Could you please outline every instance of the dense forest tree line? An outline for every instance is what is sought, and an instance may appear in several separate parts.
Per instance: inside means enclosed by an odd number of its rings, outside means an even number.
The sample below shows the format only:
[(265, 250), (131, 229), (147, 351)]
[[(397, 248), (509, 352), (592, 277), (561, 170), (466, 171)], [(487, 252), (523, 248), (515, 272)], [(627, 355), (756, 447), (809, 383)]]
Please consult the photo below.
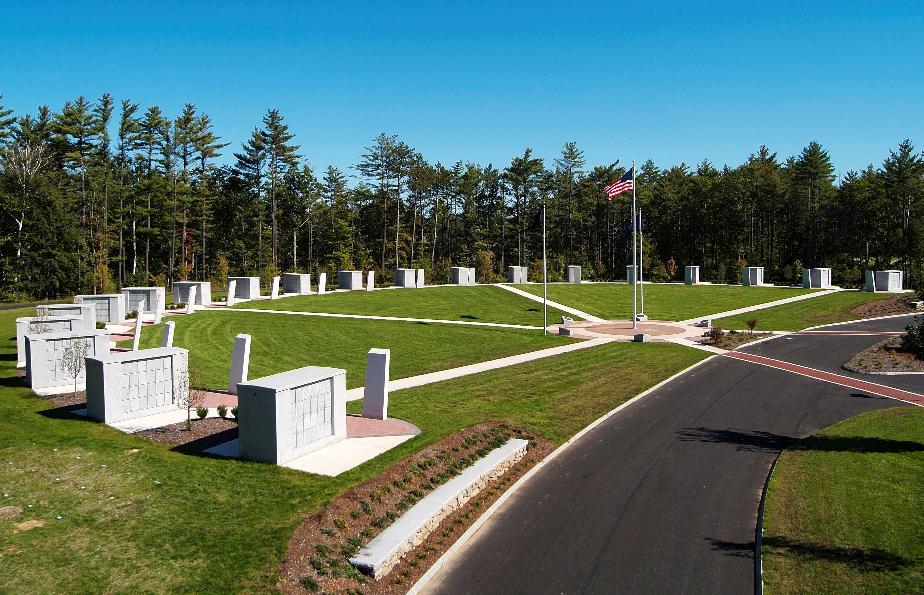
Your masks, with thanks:
[[(3, 299), (56, 297), (82, 292), (109, 292), (126, 285), (168, 285), (175, 280), (208, 278), (221, 283), (228, 274), (258, 274), (266, 278), (281, 271), (332, 272), (341, 269), (374, 269), (385, 282), (396, 267), (425, 267), (430, 282), (446, 282), (450, 265), (475, 266), (479, 282), (503, 279), (507, 265), (530, 264), (530, 278), (541, 276), (541, 212), (546, 207), (550, 280), (561, 279), (567, 264), (583, 265), (585, 278), (603, 280), (625, 279), (625, 265), (631, 261), (631, 201), (626, 195), (608, 202), (602, 188), (626, 171), (627, 163), (590, 166), (575, 143), (565, 143), (560, 156), (547, 164), (528, 148), (505, 165), (431, 162), (396, 136), (379, 135), (364, 149), (355, 168), (360, 181), (350, 185), (346, 173), (332, 166), (315, 172), (278, 110), (269, 110), (237, 152), (219, 137), (208, 115), (189, 103), (177, 116), (106, 94), (94, 102), (79, 96), (56, 112), (45, 106), (22, 116), (0, 104), (0, 284)], [(837, 182), (828, 153), (814, 140), (796, 156), (783, 159), (762, 145), (741, 166), (716, 168), (711, 162), (662, 168), (647, 160), (637, 170), (638, 203), (643, 211), (646, 276), (655, 281), (677, 280), (685, 264), (700, 264), (705, 280), (735, 282), (742, 265), (765, 266), (768, 281), (798, 283), (802, 266), (831, 266), (836, 284), (857, 286), (865, 268), (900, 268), (910, 283), (920, 286), (924, 277), (924, 158), (907, 139), (891, 150), (880, 166), (847, 173)], [(220, 164), (218, 158), (232, 153), (234, 164)]]

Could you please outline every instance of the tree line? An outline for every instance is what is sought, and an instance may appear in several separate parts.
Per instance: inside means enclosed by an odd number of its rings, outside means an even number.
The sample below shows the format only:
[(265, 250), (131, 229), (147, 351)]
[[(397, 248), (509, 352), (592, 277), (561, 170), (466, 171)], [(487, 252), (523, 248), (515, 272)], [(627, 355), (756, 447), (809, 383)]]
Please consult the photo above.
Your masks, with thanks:
[[(475, 266), (479, 282), (503, 280), (508, 265), (529, 265), (531, 280), (541, 277), (543, 205), (546, 211), (549, 279), (562, 280), (567, 264), (582, 265), (585, 279), (622, 280), (631, 257), (631, 199), (626, 195), (607, 201), (602, 188), (627, 170), (627, 162), (589, 165), (575, 142), (565, 143), (559, 156), (547, 163), (527, 148), (507, 164), (433, 163), (395, 135), (379, 134), (358, 156), (355, 185), (335, 166), (316, 172), (279, 111), (270, 108), (239, 149), (223, 142), (206, 113), (189, 103), (176, 115), (106, 94), (93, 102), (81, 96), (54, 111), (45, 105), (32, 114), (17, 114), (0, 104), (0, 299), (60, 297), (81, 292), (104, 293), (129, 285), (167, 285), (186, 278), (222, 282), (230, 274), (270, 277), (282, 271), (318, 272), (346, 269), (376, 270), (386, 283), (398, 267), (426, 268), (430, 282), (446, 282), (451, 266)], [(683, 265), (701, 265), (701, 277), (716, 282), (737, 282), (740, 266), (764, 266), (767, 281), (797, 283), (803, 266), (830, 266), (836, 284), (860, 286), (864, 269), (901, 268), (911, 284), (921, 285), (924, 269), (924, 156), (906, 139), (889, 151), (880, 165), (846, 173), (838, 182), (828, 152), (813, 140), (798, 155), (784, 158), (761, 145), (740, 166), (718, 168), (706, 160), (692, 168), (685, 163), (663, 168), (648, 160), (637, 167), (637, 195), (643, 213), (646, 278), (656, 281), (682, 280)]]

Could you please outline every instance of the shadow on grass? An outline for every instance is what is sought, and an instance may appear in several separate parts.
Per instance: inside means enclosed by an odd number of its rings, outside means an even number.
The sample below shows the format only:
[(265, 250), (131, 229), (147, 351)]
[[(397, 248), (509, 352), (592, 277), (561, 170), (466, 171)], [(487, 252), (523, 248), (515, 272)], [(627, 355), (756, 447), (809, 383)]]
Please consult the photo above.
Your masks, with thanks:
[(66, 406), (56, 407), (39, 411), (37, 413), (42, 416), (51, 419), (98, 423), (97, 421), (81, 415), (74, 414), (73, 411), (86, 408), (86, 404), (76, 404)]
[(472, 320), (478, 320), (479, 318), (480, 317), (469, 314), (464, 314), (460, 316), (461, 319)]
[(896, 571), (911, 565), (915, 561), (904, 557), (878, 548), (868, 549), (853, 547), (839, 547), (823, 544), (800, 542), (783, 537), (771, 536), (764, 536), (763, 541), (764, 546), (779, 553), (785, 553), (803, 560), (821, 560), (841, 563), (865, 572)]
[(846, 452), (867, 453), (871, 452), (888, 453), (915, 452), (924, 451), (924, 443), (914, 441), (885, 439), (876, 437), (848, 436), (829, 436), (821, 435), (811, 436), (800, 441), (796, 438), (767, 432), (698, 427), (682, 429), (679, 433), (681, 440), (736, 445), (738, 450), (760, 452), (778, 452), (788, 448), (794, 450), (828, 452)]

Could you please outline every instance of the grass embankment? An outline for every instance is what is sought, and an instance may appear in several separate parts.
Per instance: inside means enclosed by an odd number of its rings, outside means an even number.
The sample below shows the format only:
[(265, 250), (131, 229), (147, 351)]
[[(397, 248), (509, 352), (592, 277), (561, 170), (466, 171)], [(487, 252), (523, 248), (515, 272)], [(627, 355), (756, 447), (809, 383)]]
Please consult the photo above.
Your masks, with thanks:
[(924, 504), (924, 409), (901, 407), (862, 414), (801, 441), (781, 455), (770, 483), (767, 502), (762, 553), (766, 593), (920, 593), (924, 580)]
[[(663, 284), (644, 284), (645, 312), (652, 320), (671, 320), (676, 321), (704, 317), (717, 313), (801, 295), (813, 291), (796, 288), (727, 286)], [(560, 284), (549, 285), (548, 290), (549, 299), (605, 319), (632, 319), (632, 285), (608, 283), (604, 284), (582, 284), (578, 285)], [(536, 295), (542, 295), (542, 285), (520, 285), (515, 286)]]
[[(270, 301), (250, 301), (232, 307), (280, 310), (401, 317), (500, 323), (539, 326), (543, 325), (542, 305), (494, 286), (428, 287), (418, 289), (394, 289), (329, 293), (322, 296), (314, 295), (288, 297)], [(561, 311), (549, 308), (549, 322), (553, 323), (561, 318)]]
[(741, 315), (715, 319), (713, 323), (725, 329), (747, 329), (746, 320), (757, 319), (759, 330), (796, 331), (815, 326), (854, 320), (859, 318), (850, 311), (862, 304), (873, 301), (893, 299), (895, 294), (879, 294), (855, 291), (844, 291), (821, 296), (807, 300), (775, 306)]
[[(270, 465), (179, 454), (157, 444), (54, 410), (48, 402), (35, 398), (15, 377), (14, 341), (0, 342), (0, 507), (22, 507), (23, 512), (0, 521), (0, 592), (191, 591), (195, 592), (274, 591), (277, 570), (290, 536), (305, 515), (317, 510), (335, 495), (370, 478), (407, 455), (475, 423), (498, 417), (561, 442), (604, 412), (704, 356), (701, 352), (670, 344), (612, 344), (391, 395), (391, 414), (417, 424), (423, 434), (339, 477), (324, 478)], [(0, 312), (0, 328), (11, 329), (20, 311)], [(294, 332), (279, 347), (290, 348)]]
[[(167, 318), (176, 323), (174, 345), (190, 350), (190, 360), (195, 379), (209, 388), (226, 388), (234, 338), (239, 333), (250, 334), (252, 338), (249, 377), (253, 379), (309, 365), (339, 367), (347, 370), (348, 388), (364, 385), (367, 352), (374, 347), (391, 349), (391, 378), (399, 378), (437, 371), (560, 345), (574, 341), (555, 335), (543, 336), (542, 331), (394, 321), (343, 319), (265, 313), (233, 312), (198, 312), (193, 315)], [(143, 328), (141, 347), (147, 348), (160, 346), (163, 324)]]

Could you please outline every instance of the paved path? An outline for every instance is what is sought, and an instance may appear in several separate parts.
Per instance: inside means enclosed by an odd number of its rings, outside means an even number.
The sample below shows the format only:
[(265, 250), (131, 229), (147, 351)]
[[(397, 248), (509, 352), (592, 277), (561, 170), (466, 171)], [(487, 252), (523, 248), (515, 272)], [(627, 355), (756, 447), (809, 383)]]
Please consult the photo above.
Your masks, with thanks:
[[(424, 385), (523, 363), (575, 351), (594, 347), (615, 341), (615, 338), (598, 338), (516, 355), (421, 375), (393, 380), (389, 381), (389, 391), (395, 391)], [(347, 391), (347, 401), (363, 399), (364, 387), (358, 387)]]
[[(746, 593), (755, 590), (754, 548), (759, 500), (771, 465), (780, 451), (797, 440), (857, 413), (901, 404), (861, 389), (832, 383), (731, 357), (716, 357), (672, 381), (603, 422), (546, 465), (508, 499), (423, 588), (426, 593)], [(824, 361), (845, 361), (854, 354), (859, 340), (872, 345), (878, 337), (827, 337), (793, 335), (754, 346), (749, 352), (783, 350), (776, 359), (788, 358), (798, 365), (824, 370)], [(891, 321), (893, 331), (901, 322)]]
[(837, 289), (817, 291), (764, 303), (723, 312), (695, 317), (681, 322), (682, 323), (694, 323), (707, 318), (716, 319), (738, 315), (771, 307), (819, 297), (845, 290)]
[[(552, 307), (564, 312), (591, 322), (606, 322), (606, 320), (582, 311), (548, 299), (547, 303), (549, 307)], [(496, 286), (536, 302), (543, 303), (543, 298), (509, 285), (503, 284), (496, 284)]]
[(367, 315), (315, 312), (276, 310), (270, 310), (255, 308), (230, 308), (220, 307), (214, 308), (210, 307), (205, 311), (216, 312), (252, 312), (270, 314), (297, 315), (304, 316), (375, 320), (412, 322), (417, 323), (432, 323), (456, 325), (535, 330), (543, 330), (542, 326), (518, 325), (514, 324), (483, 322), (402, 317)]

